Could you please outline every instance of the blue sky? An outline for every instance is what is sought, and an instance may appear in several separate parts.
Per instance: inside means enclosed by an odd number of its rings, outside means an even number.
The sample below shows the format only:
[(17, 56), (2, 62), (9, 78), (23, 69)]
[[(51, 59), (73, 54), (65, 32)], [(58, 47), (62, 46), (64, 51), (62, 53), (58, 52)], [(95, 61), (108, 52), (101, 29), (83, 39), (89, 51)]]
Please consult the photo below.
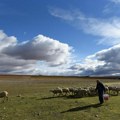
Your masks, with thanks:
[(29, 74), (52, 75), (119, 75), (120, 59), (119, 48), (120, 50), (120, 12), (119, 14), (120, 6), (120, 0), (18, 0), (20, 1), (12, 0), (0, 0), (0, 64), (0, 74)]

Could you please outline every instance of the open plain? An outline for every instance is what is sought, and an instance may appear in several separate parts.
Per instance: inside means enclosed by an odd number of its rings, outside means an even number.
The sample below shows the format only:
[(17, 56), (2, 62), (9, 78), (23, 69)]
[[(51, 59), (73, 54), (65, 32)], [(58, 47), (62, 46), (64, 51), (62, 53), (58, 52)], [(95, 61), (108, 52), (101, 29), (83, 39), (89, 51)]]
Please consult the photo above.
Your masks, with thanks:
[(49, 90), (59, 87), (80, 87), (95, 86), (96, 84), (96, 80), (99, 79), (105, 84), (108, 85), (120, 85), (120, 80), (115, 78), (101, 78), (79, 77), (75, 77), (45, 76), (34, 76), (6, 75), (1, 75), (0, 78), (0, 91), (4, 91), (4, 90), (8, 91), (9, 95), (7, 96), (9, 97), (8, 101), (2, 102), (2, 98), (0, 98), (0, 120), (81, 120), (115, 120), (113, 119), (118, 120), (120, 119), (120, 111), (119, 107), (120, 103), (120, 92), (118, 96), (110, 96), (110, 99), (107, 101), (102, 105), (98, 105), (98, 97), (96, 96), (92, 97), (74, 98), (67, 96), (53, 96), (53, 95)]

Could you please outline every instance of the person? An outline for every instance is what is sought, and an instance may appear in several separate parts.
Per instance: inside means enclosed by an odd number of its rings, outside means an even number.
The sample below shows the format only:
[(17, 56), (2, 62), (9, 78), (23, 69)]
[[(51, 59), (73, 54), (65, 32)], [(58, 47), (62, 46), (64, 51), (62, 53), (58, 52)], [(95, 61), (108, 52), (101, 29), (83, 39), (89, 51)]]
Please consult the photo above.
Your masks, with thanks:
[(96, 89), (94, 90), (98, 91), (98, 93), (100, 104), (104, 103), (104, 100), (103, 95), (105, 91), (105, 87), (103, 83), (99, 80), (95, 81), (97, 82)]

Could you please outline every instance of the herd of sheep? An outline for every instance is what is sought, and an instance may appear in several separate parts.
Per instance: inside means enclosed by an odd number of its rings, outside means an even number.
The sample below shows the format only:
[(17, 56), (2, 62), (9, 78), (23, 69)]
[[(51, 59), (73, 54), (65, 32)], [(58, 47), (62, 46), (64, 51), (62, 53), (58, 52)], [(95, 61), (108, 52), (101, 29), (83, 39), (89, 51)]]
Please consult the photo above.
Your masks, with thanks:
[[(70, 88), (65, 87), (67, 88), (58, 87), (54, 89), (52, 89), (49, 91), (53, 93), (53, 96), (66, 96), (81, 97), (96, 96), (97, 95), (97, 91), (96, 91), (94, 86), (90, 86), (92, 87), (82, 87), (84, 88), (80, 87), (79, 88), (73, 87), (68, 87)], [(118, 95), (120, 90), (120, 87), (112, 86), (105, 86), (106, 90), (106, 94), (107, 93), (111, 95)]]
[(79, 88), (74, 87), (64, 88), (56, 87), (58, 88), (52, 89), (49, 91), (53, 93), (53, 96), (70, 96), (70, 95), (74, 97), (82, 97), (89, 96), (93, 96), (97, 95), (97, 92), (95, 91), (95, 87), (91, 87), (87, 88), (89, 87), (83, 88), (79, 87)]
[[(81, 97), (96, 96), (97, 95), (97, 91), (96, 91), (94, 86), (90, 86), (92, 87), (83, 87), (85, 88), (80, 87), (78, 88), (74, 87), (64, 88), (58, 87), (54, 89), (52, 89), (49, 91), (53, 93), (53, 96), (70, 96), (70, 95), (74, 97)], [(120, 87), (114, 86), (106, 86), (106, 92), (111, 95), (119, 95), (120, 89)], [(8, 92), (7, 91), (4, 91), (0, 92), (0, 98), (3, 98), (3, 102), (5, 102), (5, 100), (8, 100)]]

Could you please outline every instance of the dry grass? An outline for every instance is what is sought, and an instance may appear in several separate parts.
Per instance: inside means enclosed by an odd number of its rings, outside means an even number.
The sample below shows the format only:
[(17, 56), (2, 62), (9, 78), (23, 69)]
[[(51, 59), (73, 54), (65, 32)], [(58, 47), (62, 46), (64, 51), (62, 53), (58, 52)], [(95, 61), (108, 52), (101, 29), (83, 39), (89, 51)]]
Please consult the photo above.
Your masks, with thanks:
[[(114, 96), (110, 98), (110, 100), (103, 105), (102, 106), (98, 106), (98, 97), (75, 98), (73, 99), (65, 97), (52, 97), (52, 94), (48, 91), (51, 89), (59, 86), (60, 87), (69, 87), (73, 86), (78, 87), (83, 86), (96, 85), (96, 79), (98, 78), (88, 78), (68, 77), (64, 77), (34, 76), (0, 76), (0, 91), (5, 90), (9, 91), (9, 101), (4, 103), (0, 103), (1, 108), (0, 109), (0, 119), (3, 120), (76, 120), (80, 119), (85, 120), (100, 120), (98, 119), (107, 120), (119, 120), (120, 116), (120, 110), (118, 106), (120, 103), (120, 96)], [(100, 79), (106, 84), (113, 84), (120, 83), (120, 80), (112, 79), (107, 79), (103, 78), (105, 79)]]

